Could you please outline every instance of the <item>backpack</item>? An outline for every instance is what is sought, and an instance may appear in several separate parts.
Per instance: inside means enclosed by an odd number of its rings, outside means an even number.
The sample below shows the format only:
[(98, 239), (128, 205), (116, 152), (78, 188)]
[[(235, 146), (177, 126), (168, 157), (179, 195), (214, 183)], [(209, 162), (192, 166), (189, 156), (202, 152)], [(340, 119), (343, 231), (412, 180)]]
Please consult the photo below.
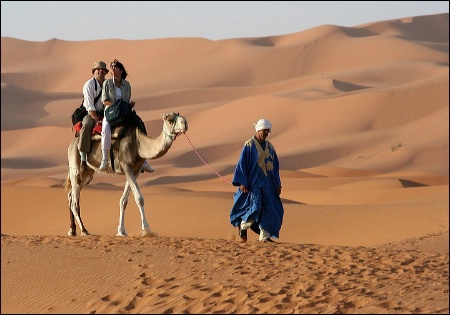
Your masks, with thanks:
[[(72, 125), (76, 125), (78, 122), (83, 120), (83, 119), (88, 113), (86, 109), (83, 104), (84, 104), (84, 96), (81, 105), (77, 108), (75, 110), (71, 117), (72, 121)], [(98, 93), (100, 94), (94, 99), (94, 104), (96, 104), (102, 93)], [(95, 83), (95, 91), (97, 91), (97, 79), (96, 81), (94, 77), (93, 79)]]
[(110, 124), (111, 128), (123, 124), (125, 120), (127, 120), (130, 116), (132, 112), (129, 103), (120, 99), (116, 100), (115, 100), (113, 104), (105, 109), (105, 115), (106, 119)]

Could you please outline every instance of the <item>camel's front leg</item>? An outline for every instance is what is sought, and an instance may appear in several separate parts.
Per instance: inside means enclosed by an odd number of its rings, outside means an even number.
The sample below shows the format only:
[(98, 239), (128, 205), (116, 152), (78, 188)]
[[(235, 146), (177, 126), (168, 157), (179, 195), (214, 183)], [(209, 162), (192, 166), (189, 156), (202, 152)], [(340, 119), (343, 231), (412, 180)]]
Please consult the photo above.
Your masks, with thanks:
[[(140, 172), (135, 175), (131, 170), (130, 166), (125, 166), (124, 169), (127, 178), (127, 182), (125, 186), (125, 190), (121, 200), (121, 206), (122, 204), (122, 200), (128, 187), (127, 199), (129, 192), (130, 188), (133, 193), (135, 200), (140, 212), (141, 220), (142, 236), (149, 236), (153, 235), (147, 222), (145, 214), (144, 205), (144, 198), (140, 190), (136, 180), (137, 176), (139, 176)], [(123, 215), (120, 219), (123, 220)]]
[(119, 219), (118, 232), (116, 236), (127, 236), (126, 230), (125, 229), (124, 218), (127, 205), (129, 196), (131, 190), (130, 186), (126, 180), (125, 188), (120, 200), (120, 210)]

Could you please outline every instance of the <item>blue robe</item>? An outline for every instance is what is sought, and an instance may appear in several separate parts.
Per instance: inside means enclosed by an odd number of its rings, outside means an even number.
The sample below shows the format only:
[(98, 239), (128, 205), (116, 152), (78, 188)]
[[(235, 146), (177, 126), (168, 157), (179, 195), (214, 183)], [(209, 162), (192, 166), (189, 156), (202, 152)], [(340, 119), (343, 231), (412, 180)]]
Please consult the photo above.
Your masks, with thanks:
[(281, 227), (284, 214), (284, 209), (277, 189), (282, 187), (279, 172), (279, 161), (275, 150), (271, 143), (266, 140), (264, 150), (255, 138), (251, 138), (245, 144), (243, 148), (238, 162), (235, 169), (232, 184), (236, 186), (244, 185), (250, 191), (247, 193), (240, 192), (239, 186), (234, 195), (234, 203), (230, 213), (230, 222), (236, 228), (242, 221), (247, 222), (250, 220), (256, 221), (251, 227), (254, 232), (259, 233), (259, 227), (270, 233), (271, 237), (278, 238)]

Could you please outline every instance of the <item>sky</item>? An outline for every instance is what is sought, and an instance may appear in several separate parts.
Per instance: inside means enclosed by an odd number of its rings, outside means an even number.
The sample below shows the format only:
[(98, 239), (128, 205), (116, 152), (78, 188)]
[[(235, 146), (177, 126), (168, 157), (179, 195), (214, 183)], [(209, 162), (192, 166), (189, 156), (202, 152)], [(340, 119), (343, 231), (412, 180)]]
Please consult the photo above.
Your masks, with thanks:
[(104, 39), (142, 40), (162, 38), (197, 37), (213, 40), (253, 37), (261, 37), (292, 34), (323, 25), (333, 25), (351, 27), (374, 22), (414, 16), (449, 13), (449, 1), (224, 1), (123, 1), (119, 2), (89, 1), (1, 1), (1, 36), (40, 42), (55, 39), (71, 41), (86, 41)]

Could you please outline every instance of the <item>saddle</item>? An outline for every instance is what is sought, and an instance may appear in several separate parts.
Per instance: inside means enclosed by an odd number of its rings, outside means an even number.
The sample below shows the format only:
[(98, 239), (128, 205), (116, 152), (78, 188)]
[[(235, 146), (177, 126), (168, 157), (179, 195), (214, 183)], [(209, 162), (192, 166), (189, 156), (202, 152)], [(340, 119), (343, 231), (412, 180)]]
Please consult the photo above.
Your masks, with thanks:
[[(100, 141), (101, 139), (102, 126), (102, 122), (100, 119), (100, 124), (98, 124), (93, 128), (91, 136), (91, 141)], [(124, 126), (122, 125), (118, 125), (120, 126), (112, 127), (111, 130), (111, 140), (113, 140), (118, 139), (119, 135), (122, 130)], [(77, 122), (72, 128), (73, 131), (75, 131), (75, 137), (79, 137), (79, 135), (82, 125), (82, 121)]]

